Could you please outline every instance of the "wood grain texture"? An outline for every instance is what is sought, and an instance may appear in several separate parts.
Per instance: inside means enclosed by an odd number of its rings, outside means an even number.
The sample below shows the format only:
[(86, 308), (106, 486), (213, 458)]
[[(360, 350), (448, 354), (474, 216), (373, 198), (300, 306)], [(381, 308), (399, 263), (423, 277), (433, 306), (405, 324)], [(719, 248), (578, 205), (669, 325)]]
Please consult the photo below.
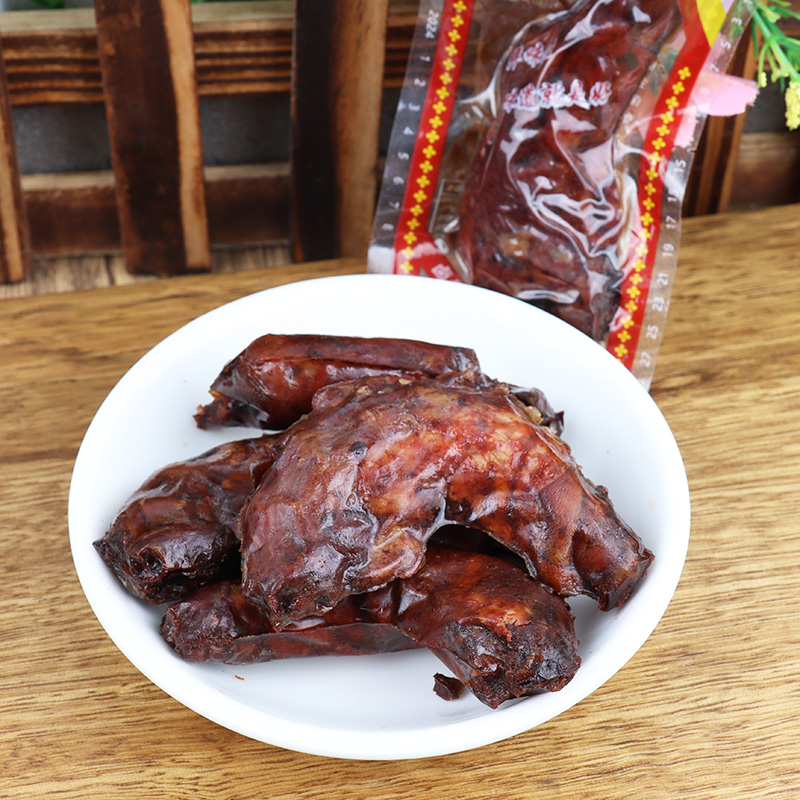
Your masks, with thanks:
[(349, 0), (338, 4), (341, 10), (337, 17), (332, 39), (332, 67), (331, 90), (333, 101), (332, 133), (334, 138), (336, 203), (338, 211), (338, 256), (366, 258), (372, 227), (378, 188), (379, 127), (386, 38), (388, 0)]
[(203, 177), (203, 159), (188, 0), (99, 0), (95, 5), (104, 90), (122, 246), (128, 268), (133, 272), (168, 274), (209, 269), (210, 256)]
[[(23, 281), (0, 285), (0, 303), (6, 299), (53, 294), (161, 280), (158, 276), (148, 275), (134, 275), (126, 270), (121, 254), (106, 253), (89, 254), (34, 258), (30, 275)], [(212, 249), (211, 272), (220, 274), (267, 269), (286, 266), (290, 261), (287, 241), (244, 247)]]
[(337, 248), (337, 218), (335, 180), (336, 155), (331, 134), (333, 122), (331, 99), (331, 41), (338, 2), (320, 4), (314, 0), (297, 0), (295, 7), (295, 30), (293, 53), (291, 98), (290, 183), (290, 238), (293, 260), (299, 262), (333, 257)]
[[(121, 242), (113, 172), (45, 174), (22, 176), (22, 186), (29, 223), (32, 249), (38, 255), (76, 254), (120, 251)], [(255, 244), (288, 240), (288, 202), (289, 172), (286, 164), (208, 166), (203, 172), (210, 245)]]
[[(288, 94), (291, 80), (291, 57), (294, 20), (292, 3), (285, 0), (249, 0), (245, 2), (193, 4), (192, 13), (198, 92), (200, 96)], [(14, 107), (45, 103), (102, 103), (103, 91), (94, 15), (91, 9), (70, 9), (53, 12), (4, 12), (0, 24), (0, 37), (6, 58), (11, 102)], [(392, 0), (387, 37), (383, 88), (397, 88), (402, 84), (416, 16), (416, 5), (412, 2)]]
[[(725, 212), (729, 209), (733, 192), (739, 151), (744, 131), (747, 113), (743, 113), (729, 117), (708, 117), (697, 148), (694, 164), (687, 188), (684, 204), (684, 215), (691, 216)], [(731, 75), (753, 79), (758, 69), (750, 28), (742, 36), (727, 71)]]
[(5, 578), (0, 620), (4, 648), (0, 649), (0, 797), (229, 799), (430, 800), (473, 798), (593, 800), (639, 797), (649, 800), (795, 800), (800, 794), (798, 719), (800, 715), (800, 633), (793, 601), (800, 591), (798, 516), (800, 512), (800, 337), (797, 206), (739, 215), (698, 218), (686, 221), (670, 315), (651, 393), (669, 421), (683, 453), (692, 491), (693, 529), (687, 562), (675, 596), (657, 630), (624, 668), (583, 702), (546, 724), (498, 744), (456, 755), (398, 763), (334, 761), (288, 752), (241, 737), (200, 718), (155, 688), (116, 650), (91, 613), (76, 580), (67, 543), (66, 507), (71, 468), (86, 426), (111, 387), (142, 354), (186, 321), (224, 302), (274, 284), (319, 275), (360, 271), (360, 261), (304, 264), (258, 272), (171, 278), (127, 287), (3, 301), (0, 334), (0, 425), (0, 552)]
[(336, 0), (323, 4), (310, 0), (296, 0), (291, 107), (292, 120), (291, 163), (291, 240), (294, 261), (304, 261), (337, 256), (365, 257), (369, 239), (377, 194), (380, 105), (386, 34), (387, 0)]
[(796, 176), (800, 175), (800, 136), (797, 131), (745, 133), (742, 137), (736, 160), (736, 169), (732, 181), (729, 211), (745, 211), (769, 206), (796, 203), (800, 198), (800, 186)]
[(4, 69), (2, 48), (0, 48), (0, 282), (23, 280), (29, 273), (32, 258), (26, 211), (21, 188), (21, 179), (12, 114), (8, 95), (6, 74)]

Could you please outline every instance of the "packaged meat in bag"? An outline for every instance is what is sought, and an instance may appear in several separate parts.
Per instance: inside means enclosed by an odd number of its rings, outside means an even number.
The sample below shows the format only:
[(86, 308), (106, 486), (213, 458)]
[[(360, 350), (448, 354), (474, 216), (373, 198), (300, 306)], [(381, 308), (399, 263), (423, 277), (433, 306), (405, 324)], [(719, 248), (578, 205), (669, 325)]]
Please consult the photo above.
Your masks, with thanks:
[(463, 281), (511, 295), (554, 314), (602, 344), (649, 386), (668, 308), (679, 243), (681, 206), (694, 151), (706, 116), (692, 93), (703, 71), (722, 71), (746, 22), (721, 3), (679, 0), (581, 0), (556, 4), (549, 0), (423, 0), (405, 85), (397, 111), (369, 255), (369, 270)]

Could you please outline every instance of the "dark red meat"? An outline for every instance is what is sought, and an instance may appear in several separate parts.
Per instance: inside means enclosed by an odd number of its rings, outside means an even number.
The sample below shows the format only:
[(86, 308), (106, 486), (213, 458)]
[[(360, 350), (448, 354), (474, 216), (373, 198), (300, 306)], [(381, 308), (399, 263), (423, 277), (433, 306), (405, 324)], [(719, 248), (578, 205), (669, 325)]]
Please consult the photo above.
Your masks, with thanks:
[(461, 681), (456, 678), (439, 673), (434, 673), (434, 692), (443, 699), (449, 701), (457, 699), (461, 696), (464, 690), (465, 686)]
[(393, 621), (403, 633), (427, 647), (484, 703), (494, 708), (504, 701), (543, 690), (558, 691), (570, 681), (580, 664), (572, 614), (565, 602), (512, 563), (483, 554), (430, 546), (423, 567), (411, 577), (397, 581), (384, 589), (364, 596), (362, 601), (379, 621)]
[(370, 615), (357, 604), (358, 598), (348, 598), (322, 618), (309, 621), (298, 627), (277, 632), (264, 613), (243, 595), (239, 583), (226, 581), (202, 588), (191, 596), (167, 609), (161, 625), (161, 635), (186, 660), (247, 664), (291, 658), (325, 655), (357, 655), (405, 650), (419, 646), (390, 623), (374, 623)]
[(585, 0), (558, 17), (531, 26), (513, 44), (497, 72), (497, 114), (486, 133), (466, 179), (455, 246), (474, 283), (518, 297), (550, 311), (597, 340), (604, 339), (616, 309), (621, 275), (617, 243), (627, 222), (620, 187), (614, 136), (623, 114), (666, 37), (680, 22), (679, 6), (672, 0)]
[(169, 465), (152, 475), (129, 499), (103, 538), (93, 544), (105, 562), (131, 593), (155, 604), (180, 599), (201, 586), (239, 573), (240, 567), (237, 521), (242, 507), (258, 481), (277, 455), (278, 442), (273, 435), (224, 444), (190, 460)]
[(245, 597), (238, 584), (228, 581), (206, 587), (166, 610), (160, 632), (182, 657), (190, 660), (245, 664), (295, 657), (369, 654), (427, 646), (457, 677), (435, 676), (439, 695), (455, 698), (464, 684), (484, 703), (494, 708), (506, 700), (542, 690), (558, 691), (572, 678), (580, 663), (572, 615), (565, 602), (512, 564), (490, 556), (431, 545), (426, 562), (415, 575), (370, 594), (346, 598), (324, 616), (277, 632), (261, 608)]
[(294, 335), (265, 335), (255, 340), (241, 353), (225, 366), (210, 388), (215, 400), (199, 410), (195, 417), (198, 426), (205, 429), (229, 425), (242, 425), (279, 430), (287, 427), (311, 409), (311, 399), (317, 390), (332, 383), (379, 375), (410, 376), (424, 377), (463, 371), (480, 373), (477, 358), (472, 350), (403, 339), (343, 337), (298, 334)]
[(562, 596), (588, 594), (604, 609), (624, 603), (646, 570), (653, 556), (615, 512), (603, 488), (594, 486), (582, 475), (566, 444), (532, 420), (525, 407), (501, 386), (485, 388), (432, 379), (412, 381), (375, 378), (328, 387), (315, 395), (315, 409), (282, 436), (280, 455), (241, 514), (244, 593), (267, 609), (277, 627), (330, 610), (349, 594), (366, 592), (417, 572), (424, 560), (427, 539), (449, 521), (481, 529), (524, 558), (531, 573)]

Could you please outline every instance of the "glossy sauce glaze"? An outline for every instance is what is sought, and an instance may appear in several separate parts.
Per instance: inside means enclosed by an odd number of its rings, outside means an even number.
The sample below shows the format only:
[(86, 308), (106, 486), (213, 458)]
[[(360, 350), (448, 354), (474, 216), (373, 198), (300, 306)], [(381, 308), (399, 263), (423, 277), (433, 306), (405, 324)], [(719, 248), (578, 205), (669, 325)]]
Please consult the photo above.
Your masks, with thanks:
[(181, 599), (202, 585), (240, 574), (238, 519), (242, 507), (278, 454), (278, 439), (271, 434), (260, 437), (224, 444), (186, 461), (169, 465), (153, 474), (127, 501), (102, 539), (94, 543), (95, 548), (108, 566), (132, 594), (155, 604)]
[(198, 410), (195, 417), (198, 426), (204, 429), (232, 425), (243, 425), (278, 430), (286, 428), (310, 410), (313, 396), (319, 389), (333, 383), (380, 375), (423, 377), (463, 371), (479, 372), (478, 360), (472, 350), (404, 339), (341, 337), (309, 334), (287, 335), (270, 334), (258, 338), (223, 368), (210, 388), (215, 400)]
[(478, 387), (455, 376), (438, 380), (395, 380), (376, 378), (328, 387), (315, 395), (315, 409), (282, 436), (280, 455), (244, 509), (241, 521), (244, 592), (268, 611), (277, 627), (330, 610), (347, 594), (366, 592), (413, 574), (423, 564), (427, 540), (441, 526), (454, 522), (483, 530), (523, 557), (531, 573), (560, 595), (590, 594), (604, 610), (625, 602), (653, 557), (614, 511), (604, 489), (592, 485), (581, 473), (566, 444), (537, 423), (519, 401), (502, 386)]
[(681, 22), (677, 3), (652, 0), (587, 0), (554, 19), (531, 25), (512, 47), (496, 73), (496, 116), (485, 134), (466, 179), (456, 235), (456, 250), (474, 284), (518, 297), (550, 311), (597, 340), (603, 340), (617, 307), (621, 275), (617, 247), (625, 222), (613, 136), (624, 113), (665, 38)]

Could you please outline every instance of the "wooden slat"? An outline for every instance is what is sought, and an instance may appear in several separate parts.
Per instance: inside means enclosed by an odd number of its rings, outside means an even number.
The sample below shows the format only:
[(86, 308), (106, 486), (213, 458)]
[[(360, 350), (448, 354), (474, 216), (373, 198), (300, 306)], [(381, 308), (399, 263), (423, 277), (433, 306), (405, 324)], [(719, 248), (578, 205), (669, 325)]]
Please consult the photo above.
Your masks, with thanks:
[(291, 110), (292, 121), (290, 146), (291, 180), (290, 235), (292, 259), (297, 262), (317, 260), (332, 257), (336, 249), (335, 178), (331, 131), (332, 125), (329, 103), (330, 89), (331, 31), (333, 26), (335, 1), (320, 3), (315, 0), (296, 0), (294, 49), (293, 54)]
[(315, 0), (296, 0), (292, 98), (292, 138), (290, 156), (292, 167), (291, 225), (293, 258), (298, 262), (341, 256), (346, 247), (349, 255), (365, 255), (376, 191), (381, 78), (385, 38), (386, 3), (378, 0), (334, 0), (321, 4)]
[(225, 245), (288, 241), (289, 235), (289, 164), (216, 167), (207, 167), (205, 171), (210, 241), (215, 245)]
[(22, 280), (29, 274), (31, 265), (31, 255), (28, 228), (20, 181), (20, 175), (13, 121), (7, 90), (6, 76), (3, 64), (3, 53), (0, 47), (0, 281), (5, 282)]
[(23, 176), (22, 185), (30, 225), (32, 248), (37, 255), (61, 255), (116, 250), (121, 248), (113, 172), (103, 172)]
[[(255, 2), (193, 3), (192, 10), (198, 89), (199, 96), (286, 94), (290, 87), (292, 35), (294, 22), (292, 3), (284, 0), (259, 0)], [(91, 9), (69, 9), (56, 12), (4, 12), (0, 17), (0, 37), (6, 58), (10, 98), (13, 107), (44, 103), (101, 103), (103, 99), (95, 17)], [(402, 83), (416, 17), (416, 5), (412, 2), (392, 1), (387, 35), (384, 88), (398, 88)]]
[(211, 264), (202, 173), (203, 161), (189, 6), (189, 0), (96, 0), (98, 43), (104, 81), (104, 92), (119, 215), (122, 247), (128, 269), (136, 273), (172, 274), (184, 271), (207, 270)]
[(743, 134), (737, 153), (736, 168), (733, 176), (728, 211), (742, 211), (778, 205), (794, 204), (800, 200), (797, 177), (800, 173), (800, 132), (793, 131), (775, 132), (754, 132)]
[(332, 33), (331, 85), (335, 168), (335, 185), (337, 193), (337, 257), (365, 258), (370, 238), (377, 194), (381, 96), (382, 88), (380, 77), (383, 73), (388, 5), (387, 0), (348, 0), (339, 3), (341, 10)]
[[(729, 207), (739, 147), (745, 124), (746, 112), (732, 117), (708, 117), (696, 154), (691, 177), (687, 190), (684, 211), (687, 216), (695, 216), (726, 211)], [(749, 29), (742, 37), (728, 70), (729, 74), (741, 77), (754, 78), (756, 69), (756, 64), (751, 37)]]
[[(119, 251), (121, 245), (112, 172), (85, 173), (23, 176), (22, 185), (29, 219), (33, 251), (38, 255), (61, 255), (77, 253)], [(288, 164), (206, 167), (204, 173), (210, 244), (214, 245), (255, 244), (288, 240)]]

